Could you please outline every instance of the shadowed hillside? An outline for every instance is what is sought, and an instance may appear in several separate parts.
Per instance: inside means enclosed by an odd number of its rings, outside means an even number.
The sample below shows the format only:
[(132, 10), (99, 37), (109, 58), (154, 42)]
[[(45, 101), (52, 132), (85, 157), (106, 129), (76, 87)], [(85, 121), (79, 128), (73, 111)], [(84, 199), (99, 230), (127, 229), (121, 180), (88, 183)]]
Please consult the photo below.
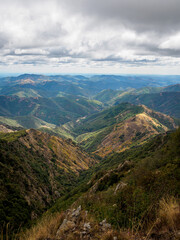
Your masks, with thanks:
[(77, 178), (80, 172), (86, 170), (96, 162), (71, 141), (61, 139), (35, 130), (32, 129), (28, 130), (24, 130), (11, 133), (0, 133), (0, 163), (1, 167), (0, 174), (0, 186), (1, 198), (0, 202), (1, 210), (0, 219), (1, 225), (8, 223), (10, 227), (14, 227), (16, 229), (35, 218), (46, 209), (58, 198), (74, 186), (77, 182)]
[[(39, 120), (39, 128), (44, 120), (44, 126), (49, 125), (45, 123), (45, 122), (53, 124), (60, 125), (65, 123), (69, 121), (75, 120), (80, 117), (96, 112), (102, 109), (101, 104), (94, 100), (89, 100), (84, 98), (72, 96), (67, 97), (47, 98), (37, 98), (39, 97), (31, 98), (20, 98), (16, 96), (0, 96), (0, 116), (17, 121), (17, 124), (19, 124), (26, 128), (36, 128), (36, 124), (38, 125), (38, 118)], [(30, 117), (35, 119), (32, 122), (32, 126), (28, 121), (29, 116)], [(36, 123), (33, 122), (36, 121)]]

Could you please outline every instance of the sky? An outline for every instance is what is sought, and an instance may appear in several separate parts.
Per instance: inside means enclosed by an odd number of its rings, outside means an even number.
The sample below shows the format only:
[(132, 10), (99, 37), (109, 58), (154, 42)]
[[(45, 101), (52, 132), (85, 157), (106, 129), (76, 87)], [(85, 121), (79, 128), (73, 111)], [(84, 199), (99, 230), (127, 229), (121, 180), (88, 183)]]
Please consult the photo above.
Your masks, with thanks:
[(180, 74), (180, 0), (0, 0), (0, 73), (71, 73), (76, 73), (131, 74), (135, 73), (142, 74)]

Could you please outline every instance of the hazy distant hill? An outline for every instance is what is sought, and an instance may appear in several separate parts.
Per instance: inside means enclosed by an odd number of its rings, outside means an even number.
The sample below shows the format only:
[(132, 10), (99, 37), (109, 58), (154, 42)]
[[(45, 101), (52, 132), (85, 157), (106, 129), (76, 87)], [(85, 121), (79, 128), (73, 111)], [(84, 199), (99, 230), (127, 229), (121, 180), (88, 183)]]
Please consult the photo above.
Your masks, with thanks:
[(180, 92), (162, 92), (158, 93), (145, 94), (137, 95), (129, 95), (125, 97), (118, 99), (115, 104), (118, 104), (122, 102), (126, 101), (139, 105), (139, 104), (143, 104), (150, 108), (164, 113), (168, 115), (172, 116), (176, 118), (180, 118)]
[(127, 101), (129, 97), (134, 96), (134, 95), (137, 96), (143, 94), (148, 94), (164, 92), (180, 92), (180, 84), (174, 84), (176, 85), (171, 85), (163, 87), (145, 87), (137, 89), (133, 88), (131, 88), (128, 90), (123, 91), (108, 89), (102, 91), (95, 96), (94, 95), (94, 99), (95, 99), (107, 104), (112, 104), (116, 101), (118, 100)]
[(125, 102), (128, 102), (139, 105), (139, 104), (143, 104), (150, 108), (164, 113), (174, 117), (176, 118), (180, 118), (180, 84), (174, 84), (176, 85), (172, 85), (164, 87), (146, 87), (138, 89), (131, 89), (127, 91), (107, 90), (105, 90), (96, 95), (94, 98), (95, 99), (102, 102), (107, 105), (114, 105)]
[(63, 75), (51, 76), (28, 74), (24, 74), (17, 77), (9, 77), (0, 79), (0, 88), (1, 86), (0, 95), (16, 95), (22, 97), (32, 97), (36, 96), (49, 97), (53, 97), (64, 94), (70, 94), (84, 96), (93, 96), (106, 89), (119, 90), (126, 90), (130, 88), (134, 88), (136, 89), (144, 87), (159, 87), (166, 86), (172, 84), (180, 83), (180, 77), (178, 76), (140, 76), (130, 76), (108, 75), (98, 75), (87, 77), (79, 75)]

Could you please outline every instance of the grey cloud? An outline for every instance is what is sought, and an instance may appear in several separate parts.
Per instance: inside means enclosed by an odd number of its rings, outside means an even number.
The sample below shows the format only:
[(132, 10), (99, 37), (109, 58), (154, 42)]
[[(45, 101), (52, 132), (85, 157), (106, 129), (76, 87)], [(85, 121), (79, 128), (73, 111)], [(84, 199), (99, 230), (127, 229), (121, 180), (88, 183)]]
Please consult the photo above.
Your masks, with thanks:
[(57, 48), (53, 48), (49, 50), (48, 58), (49, 57), (55, 57), (56, 58), (67, 57), (71, 56), (70, 51), (66, 50), (68, 49), (58, 47)]
[(137, 64), (135, 65), (140, 64), (155, 63), (159, 61), (156, 59), (151, 60), (149, 59), (143, 58), (145, 59), (139, 59), (129, 60), (125, 60), (124, 58), (112, 56), (109, 56), (105, 58), (93, 59), (93, 61), (97, 61), (100, 62), (98, 61), (102, 62), (100, 61), (105, 62), (116, 62), (128, 64)]
[(0, 31), (0, 49), (4, 48), (7, 42), (8, 37), (9, 38), (7, 34), (3, 32)]
[(76, 4), (73, 4), (74, 0), (66, 0), (64, 3), (69, 10), (70, 8), (73, 12), (75, 11), (80, 13), (91, 18), (95, 17), (101, 22), (106, 23), (109, 21), (110, 24), (118, 24), (141, 31), (149, 31), (172, 32), (180, 29), (180, 19), (179, 15), (180, 11), (180, 0), (153, 0), (149, 1), (143, 0), (106, 0), (108, 1), (100, 0), (82, 0), (76, 1)]
[(28, 50), (31, 50), (27, 52), (25, 52), (27, 51), (23, 52), (24, 49), (20, 49), (19, 53), (18, 51), (17, 53), (16, 50), (13, 50), (3, 55), (6, 56), (18, 56), (16, 57), (21, 56), (38, 56), (45, 55), (43, 52), (41, 53), (37, 51), (38, 52), (33, 51), (34, 49), (31, 51), (32, 50), (28, 48)]
[(172, 57), (179, 58), (180, 56), (180, 49), (176, 50), (178, 49), (174, 49), (166, 48), (168, 49), (163, 49), (159, 47), (158, 43), (155, 42), (155, 41), (151, 43), (143, 43), (143, 44), (138, 46), (137, 44), (136, 47), (138, 47), (138, 51), (137, 51), (139, 55), (143, 55), (146, 56), (150, 55), (159, 56), (168, 56), (166, 57), (170, 56)]
[(166, 49), (156, 48), (152, 49), (153, 48), (149, 49), (151, 51), (151, 55), (153, 51), (154, 55), (165, 56), (169, 56), (177, 58), (180, 58), (180, 48), (179, 50), (171, 49)]
[(23, 57), (19, 59), (19, 57), (17, 60), (15, 59), (13, 64), (19, 65), (17, 64), (28, 65), (32, 65), (36, 66), (39, 65), (48, 64), (48, 63), (47, 59), (41, 59), (43, 58), (36, 56), (38, 57), (32, 58), (34, 57), (24, 58)]
[(45, 41), (51, 40), (55, 39), (54, 40), (60, 37), (64, 36), (68, 34), (66, 30), (64, 29), (63, 28), (62, 24), (60, 23), (49, 23), (47, 27), (46, 25), (46, 28), (41, 30), (42, 31), (37, 32), (37, 38), (39, 38)]
[(69, 57), (74, 58), (87, 58), (90, 56), (87, 53), (82, 51), (83, 52), (77, 52), (72, 49), (69, 49), (61, 47), (55, 47), (57, 48), (52, 48), (48, 49), (49, 53), (47, 56), (51, 58), (53, 58), (51, 57), (56, 58)]

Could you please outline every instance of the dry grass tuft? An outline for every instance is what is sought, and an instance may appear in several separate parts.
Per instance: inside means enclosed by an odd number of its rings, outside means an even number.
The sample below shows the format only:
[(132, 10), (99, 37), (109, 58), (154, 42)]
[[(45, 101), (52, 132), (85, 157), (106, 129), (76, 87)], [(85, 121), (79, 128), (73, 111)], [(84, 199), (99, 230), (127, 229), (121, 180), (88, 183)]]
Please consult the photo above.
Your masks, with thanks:
[(108, 230), (105, 234), (104, 232), (101, 237), (98, 239), (105, 240), (115, 240), (113, 239), (120, 240), (128, 240), (133, 239), (129, 237), (131, 236), (126, 236), (128, 235), (120, 232), (115, 231), (111, 229), (112, 230)]
[(173, 197), (167, 197), (169, 198), (164, 198), (160, 200), (159, 205), (159, 209), (157, 213), (157, 217), (156, 221), (152, 224), (148, 233), (145, 239), (160, 239), (164, 240), (175, 239), (180, 239), (176, 237), (180, 228), (180, 207), (179, 203), (177, 199)]
[(178, 224), (179, 226), (180, 222), (180, 207), (178, 202), (174, 197), (170, 197), (166, 199), (164, 197), (161, 201), (160, 199), (159, 210), (159, 218), (162, 224), (168, 226), (166, 227), (172, 230), (176, 230)]
[(110, 230), (108, 231), (107, 232), (103, 234), (102, 239), (103, 240), (113, 240), (114, 239), (114, 235), (112, 231)]
[(60, 212), (62, 213), (57, 213), (52, 215), (48, 215), (44, 217), (34, 226), (25, 232), (20, 235), (19, 240), (37, 240), (51, 238), (55, 238), (57, 231), (62, 222), (64, 217), (64, 213)]

